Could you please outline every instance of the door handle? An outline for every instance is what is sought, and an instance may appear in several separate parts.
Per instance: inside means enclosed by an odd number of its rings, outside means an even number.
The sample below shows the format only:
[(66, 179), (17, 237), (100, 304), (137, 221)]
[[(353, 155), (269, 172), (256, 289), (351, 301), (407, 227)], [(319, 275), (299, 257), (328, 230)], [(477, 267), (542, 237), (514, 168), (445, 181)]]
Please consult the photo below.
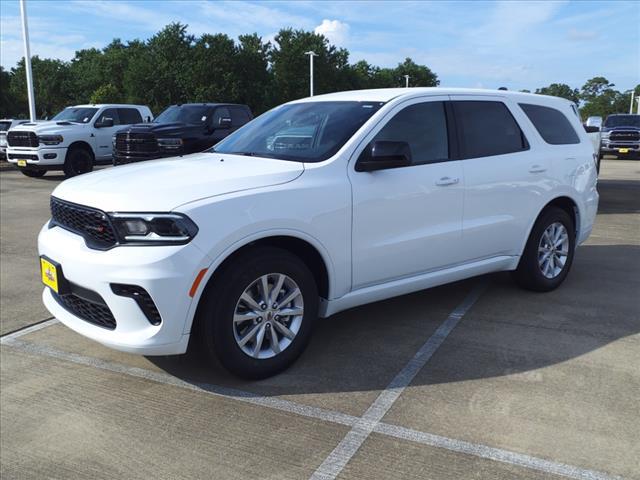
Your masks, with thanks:
[(459, 178), (442, 177), (434, 183), (438, 186), (445, 186), (454, 185), (458, 183), (459, 182)]
[(546, 171), (547, 169), (546, 167), (539, 165), (536, 164), (536, 165), (531, 166), (529, 170), (530, 173), (542, 173)]

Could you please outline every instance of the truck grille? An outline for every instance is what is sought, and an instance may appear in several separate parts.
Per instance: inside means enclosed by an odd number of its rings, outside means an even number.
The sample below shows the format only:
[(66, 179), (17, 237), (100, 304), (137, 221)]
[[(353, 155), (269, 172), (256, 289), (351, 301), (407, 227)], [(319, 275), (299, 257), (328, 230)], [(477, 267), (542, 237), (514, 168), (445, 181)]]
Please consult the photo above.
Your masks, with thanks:
[(615, 130), (617, 131), (612, 131), (609, 137), (609, 141), (617, 141), (624, 142), (628, 141), (631, 142), (635, 142), (640, 141), (640, 131), (628, 130)]
[(116, 328), (116, 321), (111, 311), (102, 298), (96, 292), (91, 292), (103, 302), (101, 303), (90, 301), (72, 293), (63, 295), (52, 292), (53, 297), (61, 306), (74, 315), (88, 322), (98, 326), (112, 330)]
[(149, 154), (158, 153), (158, 144), (155, 134), (151, 133), (118, 133), (116, 136), (116, 151), (123, 154), (138, 153)]
[(53, 225), (56, 225), (83, 236), (89, 248), (104, 249), (114, 246), (117, 242), (117, 238), (113, 227), (107, 215), (103, 212), (99, 210), (63, 201), (51, 196), (50, 205)]
[(7, 141), (9, 146), (14, 147), (38, 147), (39, 142), (37, 137), (35, 133), (31, 132), (19, 131), (9, 131), (7, 134)]

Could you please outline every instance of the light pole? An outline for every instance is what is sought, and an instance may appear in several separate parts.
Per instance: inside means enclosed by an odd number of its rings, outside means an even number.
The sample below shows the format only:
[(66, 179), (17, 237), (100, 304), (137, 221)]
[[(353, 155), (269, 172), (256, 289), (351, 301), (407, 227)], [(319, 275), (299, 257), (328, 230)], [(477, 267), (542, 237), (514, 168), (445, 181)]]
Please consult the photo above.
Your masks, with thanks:
[(403, 76), (405, 79), (405, 88), (409, 88), (409, 80), (410, 76), (408, 75), (403, 75)]
[(310, 96), (312, 97), (314, 94), (314, 78), (313, 59), (314, 57), (318, 56), (315, 52), (311, 51), (307, 51), (304, 55), (309, 55), (310, 61)]
[(30, 121), (32, 122), (36, 120), (35, 109), (35, 102), (33, 84), (29, 43), (27, 19), (26, 7), (25, 0), (20, 0), (20, 5), (22, 24), (24, 51), (25, 65), (27, 84), (29, 109), (30, 115)]

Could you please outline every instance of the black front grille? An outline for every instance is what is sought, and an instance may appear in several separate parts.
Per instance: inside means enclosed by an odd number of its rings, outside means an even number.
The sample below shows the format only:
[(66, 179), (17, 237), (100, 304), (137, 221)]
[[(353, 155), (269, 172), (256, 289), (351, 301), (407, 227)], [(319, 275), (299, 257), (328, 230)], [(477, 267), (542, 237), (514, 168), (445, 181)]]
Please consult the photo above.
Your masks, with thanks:
[(37, 137), (34, 132), (21, 131), (9, 131), (7, 134), (7, 141), (9, 146), (16, 147), (38, 147), (39, 142)]
[(63, 295), (59, 295), (52, 291), (52, 294), (58, 303), (69, 312), (83, 320), (98, 326), (112, 330), (116, 328), (116, 321), (110, 309), (97, 293), (90, 292), (103, 302), (90, 301), (72, 293)]
[(629, 142), (633, 142), (640, 141), (640, 132), (638, 131), (630, 130), (626, 131), (622, 130), (612, 131), (609, 137), (609, 141)]
[(61, 227), (79, 234), (83, 236), (89, 247), (102, 249), (111, 247), (115, 245), (117, 241), (116, 235), (112, 225), (107, 215), (103, 212), (99, 210), (63, 201), (51, 196), (50, 205), (53, 225), (57, 225)]
[(136, 153), (151, 154), (158, 152), (158, 144), (155, 134), (151, 133), (118, 133), (116, 136), (116, 142), (115, 147), (117, 152), (124, 154), (134, 154)]

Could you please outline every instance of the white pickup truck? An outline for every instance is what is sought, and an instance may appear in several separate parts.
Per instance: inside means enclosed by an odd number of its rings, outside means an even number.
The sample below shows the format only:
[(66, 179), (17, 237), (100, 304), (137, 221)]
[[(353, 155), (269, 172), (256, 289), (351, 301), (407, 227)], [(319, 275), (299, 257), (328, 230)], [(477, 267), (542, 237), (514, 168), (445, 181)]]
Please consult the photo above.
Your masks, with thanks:
[(10, 129), (7, 135), (7, 160), (19, 168), (22, 173), (30, 177), (41, 177), (49, 170), (62, 170), (69, 177), (92, 171), (94, 164), (111, 163), (113, 149), (112, 138), (116, 131), (128, 125), (149, 122), (153, 119), (151, 111), (147, 106), (118, 104), (97, 104), (95, 105), (79, 105), (65, 108), (50, 121), (35, 123), (25, 123)]

